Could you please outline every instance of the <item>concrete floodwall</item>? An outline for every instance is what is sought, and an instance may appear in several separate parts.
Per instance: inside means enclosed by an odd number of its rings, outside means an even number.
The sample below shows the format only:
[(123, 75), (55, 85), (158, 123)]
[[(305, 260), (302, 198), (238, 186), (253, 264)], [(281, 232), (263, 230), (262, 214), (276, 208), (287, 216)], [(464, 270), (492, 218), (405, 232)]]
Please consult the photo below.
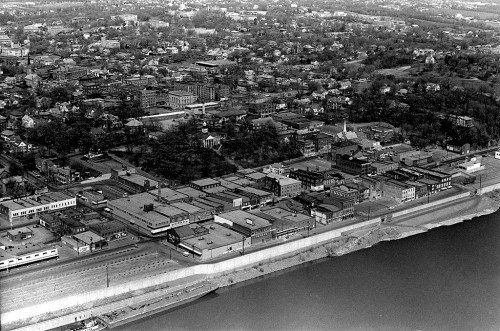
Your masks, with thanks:
[(98, 289), (84, 293), (73, 295), (47, 302), (7, 312), (1, 314), (1, 321), (2, 325), (8, 325), (17, 321), (78, 306), (158, 285), (197, 274), (212, 274), (223, 273), (250, 266), (266, 260), (272, 259), (324, 243), (341, 236), (343, 232), (371, 225), (380, 224), (380, 218), (375, 218), (304, 238), (237, 257), (213, 264), (203, 264), (171, 271), (166, 273), (120, 284), (111, 284), (110, 288)]
[(469, 192), (465, 192), (454, 196), (443, 199), (442, 199), (418, 206), (403, 210), (393, 213), (393, 217), (397, 217), (423, 210), (431, 207), (438, 206), (442, 204), (457, 200), (462, 198), (469, 197), (471, 193)]
[(477, 190), (477, 194), (481, 195), (495, 190), (499, 190), (500, 188), (500, 183), (498, 183), (496, 184), (484, 187), (481, 187), (483, 188)]

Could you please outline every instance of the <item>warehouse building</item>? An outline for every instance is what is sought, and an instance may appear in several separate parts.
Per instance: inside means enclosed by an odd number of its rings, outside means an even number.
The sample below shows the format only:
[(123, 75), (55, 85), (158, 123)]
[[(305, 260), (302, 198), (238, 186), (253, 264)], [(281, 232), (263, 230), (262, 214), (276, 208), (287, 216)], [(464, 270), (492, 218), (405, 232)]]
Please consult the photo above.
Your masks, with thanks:
[(228, 226), (235, 231), (247, 237), (251, 237), (251, 241), (252, 245), (256, 243), (263, 242), (270, 240), (274, 237), (275, 229), (271, 223), (266, 219), (242, 210), (235, 210), (233, 211), (214, 216), (214, 221), (217, 223), (223, 224)]
[(32, 221), (39, 222), (41, 213), (57, 210), (67, 209), (76, 206), (76, 198), (61, 192), (50, 192), (39, 195), (36, 195), (18, 199), (6, 201), (0, 203), (0, 213), (7, 215), (10, 223), (13, 224), (21, 222), (27, 222)]
[(171, 243), (192, 254), (197, 258), (203, 261), (221, 256), (238, 251), (243, 252), (244, 248), (251, 246), (251, 238), (241, 234), (220, 224), (214, 223), (210, 223), (203, 226), (193, 225), (185, 226), (169, 230), (167, 240)]

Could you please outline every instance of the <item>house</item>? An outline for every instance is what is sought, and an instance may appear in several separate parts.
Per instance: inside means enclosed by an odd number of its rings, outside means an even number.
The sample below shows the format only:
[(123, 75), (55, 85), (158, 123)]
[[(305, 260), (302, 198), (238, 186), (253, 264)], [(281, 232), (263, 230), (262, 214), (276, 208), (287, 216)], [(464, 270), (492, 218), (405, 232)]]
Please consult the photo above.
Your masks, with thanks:
[(18, 136), (12, 136), (8, 142), (9, 146), (11, 152), (16, 153), (26, 153), (32, 150), (33, 149), (33, 145), (28, 143), (24, 141)]
[(450, 151), (456, 152), (462, 154), (469, 154), (470, 150), (470, 144), (468, 143), (464, 143), (456, 141), (448, 141), (446, 147), (447, 150)]
[(41, 77), (36, 74), (29, 74), (25, 76), (24, 79), (26, 86), (33, 88), (38, 88), (36, 87), (40, 86), (42, 80)]
[(126, 123), (125, 126), (125, 127), (129, 128), (132, 132), (139, 132), (141, 131), (143, 127), (143, 123), (140, 121), (136, 119), (132, 119)]
[(202, 128), (201, 133), (198, 134), (198, 138), (204, 148), (219, 148), (221, 145), (221, 136), (218, 135), (213, 133), (209, 133), (208, 128), (206, 122), (204, 122)]
[(272, 103), (270, 99), (259, 99), (252, 101), (248, 104), (249, 108), (248, 113), (255, 115), (259, 117), (266, 117), (271, 115), (275, 113), (276, 111), (275, 105)]
[(223, 124), (227, 122), (231, 122), (237, 123), (239, 122), (247, 116), (247, 110), (234, 108), (226, 111), (222, 111), (216, 114), (215, 115), (216, 120), (217, 118), (218, 123)]
[(426, 91), (429, 92), (436, 92), (440, 91), (440, 85), (435, 83), (427, 83), (426, 86)]
[(13, 131), (9, 130), (3, 130), (0, 134), (0, 135), (3, 140), (8, 142), (9, 141), (15, 136), (15, 133)]

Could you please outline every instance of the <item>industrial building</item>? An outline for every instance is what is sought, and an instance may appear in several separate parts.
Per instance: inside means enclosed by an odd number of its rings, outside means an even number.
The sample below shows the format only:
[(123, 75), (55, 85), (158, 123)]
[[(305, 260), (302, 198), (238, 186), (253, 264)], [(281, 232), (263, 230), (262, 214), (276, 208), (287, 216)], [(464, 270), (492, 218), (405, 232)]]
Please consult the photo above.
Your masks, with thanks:
[(80, 233), (69, 236), (65, 236), (61, 237), (61, 242), (79, 253), (91, 252), (97, 249), (102, 249), (108, 246), (107, 241), (102, 237), (90, 231), (87, 231)]
[(192, 224), (188, 226), (184, 226), (169, 230), (168, 231), (167, 241), (177, 246), (194, 255), (201, 260), (205, 260), (214, 258), (237, 251), (243, 252), (244, 248), (251, 246), (252, 239), (222, 225), (215, 223), (209, 223), (202, 226)]
[(272, 239), (276, 230), (268, 220), (262, 217), (240, 210), (235, 210), (230, 212), (214, 216), (214, 220), (216, 223), (225, 224), (235, 231), (236, 231), (247, 237), (251, 237), (251, 243), (253, 244), (267, 241)]
[(30, 238), (34, 235), (32, 230), (30, 228), (26, 227), (23, 227), (14, 229), (7, 231), (7, 237), (8, 237), (10, 241), (19, 241)]
[(131, 226), (143, 232), (145, 231), (150, 235), (160, 235), (165, 233), (168, 229), (184, 225), (189, 224), (189, 213), (160, 201), (154, 196), (147, 192), (109, 201), (108, 202), (108, 207), (113, 218), (126, 221)]
[(121, 170), (117, 169), (111, 169), (111, 178), (123, 184), (129, 188), (138, 192), (143, 192), (148, 191), (152, 189), (156, 189), (158, 186), (158, 182), (141, 175), (137, 173), (136, 169), (133, 168), (127, 169), (126, 168)]
[(38, 222), (42, 213), (57, 210), (67, 209), (76, 206), (76, 198), (61, 192), (50, 192), (39, 195), (36, 195), (18, 199), (6, 201), (0, 203), (0, 213), (7, 215), (10, 223), (13, 224), (21, 222), (27, 222), (31, 221)]

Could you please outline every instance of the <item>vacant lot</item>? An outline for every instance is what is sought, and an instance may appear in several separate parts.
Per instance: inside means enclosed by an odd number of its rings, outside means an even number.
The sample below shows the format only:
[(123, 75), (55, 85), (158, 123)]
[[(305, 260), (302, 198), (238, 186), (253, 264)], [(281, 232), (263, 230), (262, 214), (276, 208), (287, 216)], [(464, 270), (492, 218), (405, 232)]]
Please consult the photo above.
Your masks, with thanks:
[(390, 75), (394, 75), (396, 78), (407, 77), (409, 76), (409, 69), (412, 67), (410, 66), (404, 66), (402, 67), (386, 69), (381, 69), (376, 71), (376, 74), (387, 76)]

